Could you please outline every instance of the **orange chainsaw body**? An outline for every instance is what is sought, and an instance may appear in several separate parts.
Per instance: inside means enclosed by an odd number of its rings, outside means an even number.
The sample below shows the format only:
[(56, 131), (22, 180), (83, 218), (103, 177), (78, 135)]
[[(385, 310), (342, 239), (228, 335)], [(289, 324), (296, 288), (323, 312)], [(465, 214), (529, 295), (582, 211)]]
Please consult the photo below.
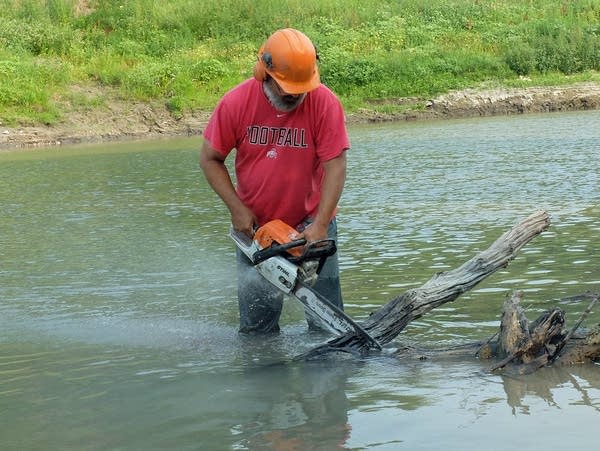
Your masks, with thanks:
[[(261, 249), (265, 249), (270, 248), (273, 244), (277, 244), (281, 245), (289, 243), (297, 238), (298, 233), (295, 229), (279, 219), (275, 219), (268, 222), (258, 228), (253, 238)], [(286, 251), (294, 257), (300, 257), (303, 251), (302, 247), (294, 247)]]

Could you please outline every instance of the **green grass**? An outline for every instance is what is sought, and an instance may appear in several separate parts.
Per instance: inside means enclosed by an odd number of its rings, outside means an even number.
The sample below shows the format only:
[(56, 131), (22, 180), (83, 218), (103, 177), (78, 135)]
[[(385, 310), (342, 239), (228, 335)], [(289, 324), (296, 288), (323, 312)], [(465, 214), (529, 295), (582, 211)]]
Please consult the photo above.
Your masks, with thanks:
[[(273, 30), (291, 25), (309, 35), (319, 50), (323, 82), (333, 89), (349, 111), (369, 106), (369, 102), (402, 97), (426, 98), (452, 90), (492, 83), (509, 86), (568, 83), (578, 79), (598, 79), (596, 72), (600, 70), (600, 0), (513, 0), (495, 1), (473, 0), (383, 0), (374, 3), (361, 0), (292, 0), (277, 2), (262, 0), (169, 0), (124, 0), (120, 2), (105, 0), (0, 0), (0, 120), (5, 123), (54, 123), (73, 103), (73, 86), (94, 84), (115, 91), (125, 100), (161, 102), (176, 116), (191, 110), (210, 110), (225, 91), (250, 75), (257, 48)], [(79, 108), (93, 108), (102, 102), (75, 102)]]

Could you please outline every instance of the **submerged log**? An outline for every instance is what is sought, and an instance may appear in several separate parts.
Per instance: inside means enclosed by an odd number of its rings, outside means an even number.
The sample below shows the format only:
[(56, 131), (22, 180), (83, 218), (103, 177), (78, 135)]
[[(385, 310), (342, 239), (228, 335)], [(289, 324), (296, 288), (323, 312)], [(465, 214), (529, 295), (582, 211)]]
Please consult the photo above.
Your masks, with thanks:
[[(438, 273), (420, 287), (406, 291), (383, 306), (361, 324), (382, 346), (389, 343), (412, 321), (421, 317), (429, 311), (446, 303), (453, 301), (499, 269), (504, 268), (514, 259), (521, 248), (549, 227), (550, 219), (546, 211), (537, 211), (506, 232), (489, 247), (456, 269)], [(499, 340), (468, 344), (450, 350), (419, 352), (423, 357), (437, 353), (469, 352), (473, 355), (501, 359), (492, 369), (497, 370), (509, 364), (526, 365), (527, 372), (556, 361), (572, 334), (564, 330), (565, 317), (561, 309), (552, 309), (530, 324), (519, 305), (521, 293), (515, 293), (505, 304)], [(362, 355), (370, 352), (368, 345), (351, 333), (339, 336), (298, 356), (297, 360), (311, 359), (332, 352), (346, 352)], [(562, 360), (568, 355), (572, 359), (581, 359), (596, 355), (600, 345), (591, 337), (591, 342), (577, 354), (566, 353)], [(414, 349), (403, 348), (398, 354), (413, 353)], [(600, 343), (600, 327), (595, 339)]]
[(559, 359), (559, 363), (566, 365), (574, 365), (600, 361), (600, 324), (596, 324), (583, 338), (574, 338), (575, 344), (564, 352)]
[(477, 354), (481, 359), (497, 358), (502, 359), (491, 367), (492, 371), (507, 368), (510, 373), (523, 374), (531, 373), (544, 366), (556, 363), (562, 365), (569, 365), (593, 362), (600, 359), (600, 324), (587, 333), (580, 333), (579, 328), (598, 300), (598, 294), (588, 293), (574, 297), (568, 299), (587, 300), (591, 301), (581, 317), (570, 330), (565, 329), (565, 312), (559, 308), (552, 308), (542, 314), (534, 321), (530, 323), (526, 317), (520, 305), (522, 298), (522, 292), (516, 292), (504, 303), (498, 341), (489, 340), (477, 350)]

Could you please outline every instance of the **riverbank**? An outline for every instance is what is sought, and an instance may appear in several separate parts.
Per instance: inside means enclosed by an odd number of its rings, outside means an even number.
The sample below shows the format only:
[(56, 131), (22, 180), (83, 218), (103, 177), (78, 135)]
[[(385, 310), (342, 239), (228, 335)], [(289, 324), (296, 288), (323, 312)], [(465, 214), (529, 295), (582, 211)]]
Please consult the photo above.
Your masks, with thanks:
[[(141, 139), (157, 139), (163, 137), (188, 136), (200, 135), (210, 115), (210, 111), (193, 111), (179, 118), (174, 118), (163, 105), (147, 103), (133, 103), (120, 100), (116, 96), (102, 106), (90, 110), (74, 109), (59, 123), (51, 126), (35, 126), (7, 127), (0, 123), (0, 150), (51, 147), (69, 144)], [(348, 124), (390, 121), (448, 119), (471, 117), (600, 109), (600, 83), (589, 82), (569, 86), (495, 89), (476, 90), (471, 89), (449, 93), (432, 99), (407, 98), (380, 102), (371, 109), (364, 109), (347, 115)], [(81, 96), (93, 98), (99, 94), (92, 88), (78, 88)], [(402, 112), (384, 113), (378, 111), (383, 104), (389, 104)]]

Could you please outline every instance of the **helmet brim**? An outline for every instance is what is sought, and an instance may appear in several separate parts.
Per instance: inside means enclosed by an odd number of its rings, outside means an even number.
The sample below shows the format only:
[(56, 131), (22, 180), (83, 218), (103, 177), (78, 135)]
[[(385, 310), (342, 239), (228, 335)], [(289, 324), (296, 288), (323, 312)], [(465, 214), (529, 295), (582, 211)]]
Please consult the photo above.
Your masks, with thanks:
[(266, 72), (275, 80), (282, 90), (289, 94), (304, 94), (309, 92), (317, 88), (321, 84), (319, 71), (317, 67), (315, 67), (313, 75), (310, 80), (301, 82), (296, 82), (289, 80), (281, 79), (278, 77), (276, 72), (272, 72), (268, 70)]

